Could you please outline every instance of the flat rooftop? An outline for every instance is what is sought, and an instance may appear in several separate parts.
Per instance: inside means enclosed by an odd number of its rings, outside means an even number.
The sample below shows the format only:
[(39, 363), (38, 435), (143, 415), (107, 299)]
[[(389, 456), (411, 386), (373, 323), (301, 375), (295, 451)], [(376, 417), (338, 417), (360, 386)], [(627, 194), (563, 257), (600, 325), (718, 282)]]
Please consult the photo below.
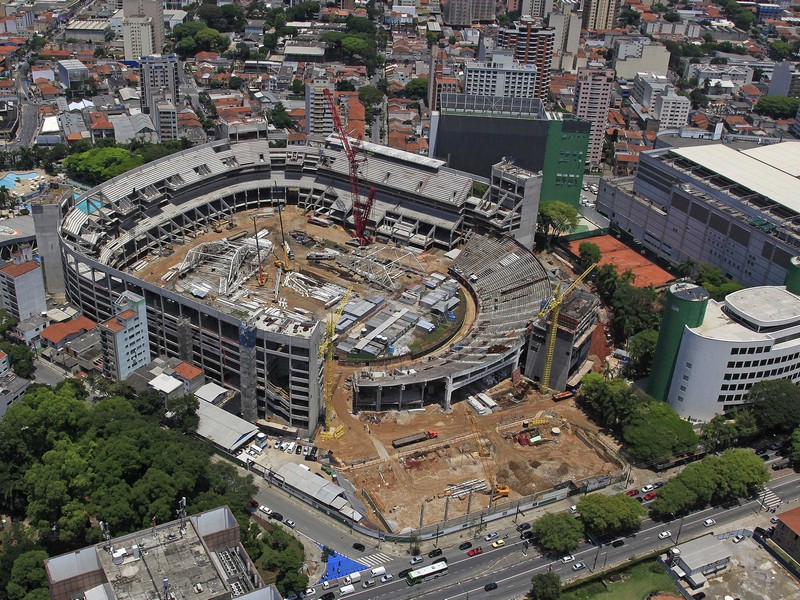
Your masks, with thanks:
[(794, 212), (800, 214), (800, 198), (796, 195), (799, 183), (796, 175), (800, 173), (800, 142), (790, 141), (745, 151), (739, 151), (722, 144), (715, 144), (690, 147), (672, 148), (671, 152), (735, 183), (774, 201)]
[(764, 286), (743, 289), (728, 295), (724, 300), (729, 309), (749, 322), (763, 328), (768, 328), (784, 326), (797, 322), (800, 318), (800, 298), (782, 287)]

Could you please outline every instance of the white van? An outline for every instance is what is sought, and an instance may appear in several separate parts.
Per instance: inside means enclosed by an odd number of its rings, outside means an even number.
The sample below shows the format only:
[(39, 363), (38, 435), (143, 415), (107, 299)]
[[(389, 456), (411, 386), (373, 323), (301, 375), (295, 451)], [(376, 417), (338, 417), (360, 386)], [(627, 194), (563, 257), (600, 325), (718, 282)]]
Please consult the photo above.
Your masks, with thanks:
[(296, 442), (290, 442), (285, 450), (287, 454), (292, 454), (294, 451), (296, 446)]
[(351, 594), (355, 592), (355, 587), (352, 585), (348, 585), (341, 587), (339, 590), (339, 597)]
[(381, 566), (371, 569), (371, 577), (375, 578), (383, 575), (387, 572), (386, 571), (385, 567)]

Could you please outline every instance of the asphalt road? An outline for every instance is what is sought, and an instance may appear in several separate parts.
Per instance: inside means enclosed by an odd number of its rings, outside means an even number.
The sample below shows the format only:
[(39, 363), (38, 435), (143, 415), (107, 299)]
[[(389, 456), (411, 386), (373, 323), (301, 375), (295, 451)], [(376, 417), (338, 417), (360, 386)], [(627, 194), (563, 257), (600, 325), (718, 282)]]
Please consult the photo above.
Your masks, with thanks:
[[(359, 600), (424, 598), (428, 600), (466, 600), (470, 595), (493, 600), (510, 600), (515, 594), (521, 599), (530, 587), (530, 576), (550, 570), (559, 574), (563, 580), (587, 576), (594, 571), (622, 563), (631, 557), (666, 549), (672, 545), (709, 533), (723, 533), (727, 523), (740, 519), (751, 513), (755, 516), (764, 513), (757, 500), (748, 500), (729, 509), (709, 508), (666, 523), (645, 519), (638, 534), (624, 539), (624, 545), (618, 547), (583, 544), (573, 552), (576, 561), (567, 564), (540, 555), (534, 547), (524, 548), (511, 520), (497, 529), (506, 546), (495, 549), (480, 536), (471, 543), (484, 547), (484, 554), (469, 558), (466, 552), (456, 549), (463, 539), (453, 537), (442, 540), (440, 545), (449, 564), (448, 575), (412, 588), (396, 576), (399, 571), (410, 567), (408, 555), (398, 556), (402, 551), (391, 545), (378, 548), (376, 541), (363, 540), (363, 536), (349, 534), (345, 528), (334, 524), (302, 503), (273, 488), (259, 492), (256, 499), (297, 522), (298, 533), (337, 550), (355, 560), (379, 552), (396, 558), (381, 565), (397, 579), (368, 589), (359, 588), (347, 597)], [(800, 498), (800, 474), (792, 473), (774, 480), (767, 486), (785, 502)], [(353, 541), (364, 542), (368, 549), (362, 554), (351, 549)], [(493, 582), (498, 584), (498, 590), (486, 592), (483, 586)], [(667, 529), (673, 535), (661, 541), (657, 536)], [(579, 561), (587, 566), (577, 573), (571, 569)], [(717, 523), (711, 527), (704, 527), (703, 522), (711, 517)], [(434, 561), (426, 556), (421, 567)], [(316, 586), (318, 596), (324, 592), (320, 586)], [(340, 583), (330, 590), (337, 591)]]

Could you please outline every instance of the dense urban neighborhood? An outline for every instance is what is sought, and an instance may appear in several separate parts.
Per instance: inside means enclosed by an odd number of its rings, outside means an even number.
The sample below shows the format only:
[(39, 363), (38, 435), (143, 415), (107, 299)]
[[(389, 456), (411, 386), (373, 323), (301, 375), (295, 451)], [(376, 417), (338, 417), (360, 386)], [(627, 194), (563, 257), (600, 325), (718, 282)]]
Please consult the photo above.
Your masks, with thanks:
[(0, 600), (169, 600), (430, 599), (435, 600), (800, 599), (800, 209), (800, 5), (746, 1), (543, 0), (305, 0), (9, 0), (0, 8)]

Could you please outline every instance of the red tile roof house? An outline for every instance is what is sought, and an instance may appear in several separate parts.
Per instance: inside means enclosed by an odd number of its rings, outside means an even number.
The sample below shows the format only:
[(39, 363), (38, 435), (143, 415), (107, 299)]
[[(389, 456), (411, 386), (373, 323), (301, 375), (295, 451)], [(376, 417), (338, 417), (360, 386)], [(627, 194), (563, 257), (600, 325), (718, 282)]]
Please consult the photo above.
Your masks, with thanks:
[(60, 323), (53, 324), (45, 328), (40, 335), (43, 345), (58, 349), (62, 348), (68, 342), (96, 328), (97, 324), (83, 315), (73, 320)]

